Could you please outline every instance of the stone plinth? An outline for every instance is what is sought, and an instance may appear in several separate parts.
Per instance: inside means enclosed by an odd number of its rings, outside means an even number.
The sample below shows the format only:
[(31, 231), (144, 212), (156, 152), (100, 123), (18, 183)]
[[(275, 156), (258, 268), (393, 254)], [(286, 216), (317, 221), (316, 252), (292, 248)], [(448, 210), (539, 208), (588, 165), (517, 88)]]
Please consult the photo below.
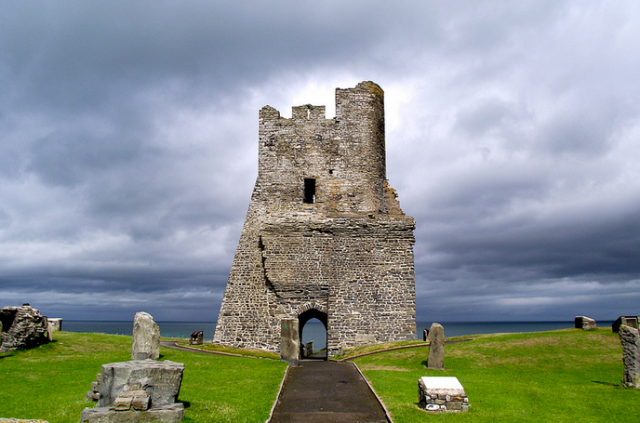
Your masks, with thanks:
[(140, 423), (157, 422), (176, 423), (181, 421), (184, 416), (184, 406), (180, 402), (175, 404), (158, 406), (143, 412), (130, 410), (126, 411), (118, 411), (108, 407), (86, 408), (82, 411), (81, 422), (92, 423)]
[(467, 396), (462, 386), (456, 377), (421, 377), (418, 382), (419, 396), (419, 406), (428, 411), (468, 411), (469, 406)]
[(139, 383), (150, 396), (152, 406), (171, 404), (176, 401), (181, 386), (184, 364), (169, 361), (137, 360), (136, 361), (120, 362), (102, 365), (98, 407), (111, 406), (120, 393), (132, 383)]
[(184, 368), (184, 364), (167, 361), (155, 361), (150, 359), (104, 364), (98, 379), (99, 383), (95, 386), (98, 390), (98, 403), (96, 408), (85, 408), (82, 413), (81, 422), (95, 423), (144, 422), (178, 422), (184, 417), (184, 408), (182, 404), (176, 402), (180, 390)]
[(576, 316), (574, 321), (575, 325), (575, 328), (586, 330), (596, 329), (597, 325), (594, 319), (589, 318), (585, 316)]

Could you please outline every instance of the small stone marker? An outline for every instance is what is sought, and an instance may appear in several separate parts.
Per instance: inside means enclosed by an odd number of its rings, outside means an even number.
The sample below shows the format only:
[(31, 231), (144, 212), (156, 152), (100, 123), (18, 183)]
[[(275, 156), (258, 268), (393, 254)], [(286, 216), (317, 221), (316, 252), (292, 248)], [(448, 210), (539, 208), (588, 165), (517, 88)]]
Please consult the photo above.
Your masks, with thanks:
[(286, 361), (292, 366), (298, 366), (299, 362), (300, 354), (299, 323), (297, 319), (281, 319), (281, 341), (280, 350), (281, 360)]
[(468, 399), (464, 389), (456, 377), (421, 377), (418, 382), (419, 396), (419, 406), (428, 411), (462, 411), (466, 412), (469, 408)]
[(619, 328), (619, 335), (623, 350), (624, 373), (624, 377), (622, 381), (622, 386), (640, 389), (640, 337), (638, 329), (636, 329), (626, 325), (621, 325)]
[(574, 321), (575, 325), (575, 328), (586, 330), (596, 329), (597, 325), (594, 319), (589, 318), (585, 316), (576, 316)]
[(189, 343), (191, 345), (203, 345), (203, 331), (193, 331), (191, 335)]
[(137, 312), (134, 318), (132, 350), (131, 355), (132, 360), (143, 360), (150, 359), (155, 360), (159, 359), (160, 337), (160, 330), (158, 326), (154, 321), (152, 316), (145, 312)]
[(438, 323), (433, 323), (429, 331), (429, 339), (430, 343), (428, 357), (428, 362), (427, 367), (430, 369), (444, 370), (444, 330), (443, 326)]

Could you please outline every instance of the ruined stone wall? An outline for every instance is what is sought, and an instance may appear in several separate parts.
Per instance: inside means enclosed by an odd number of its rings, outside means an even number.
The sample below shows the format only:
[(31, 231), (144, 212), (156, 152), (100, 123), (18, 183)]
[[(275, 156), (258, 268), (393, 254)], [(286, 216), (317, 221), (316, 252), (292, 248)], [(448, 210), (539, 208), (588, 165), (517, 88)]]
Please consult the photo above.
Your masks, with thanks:
[[(266, 106), (260, 112), (258, 176), (230, 275), (213, 342), (242, 347), (260, 348), (278, 351), (280, 339), (280, 319), (297, 317), (307, 309), (314, 308), (327, 314), (327, 345), (330, 356), (341, 349), (373, 342), (385, 342), (415, 338), (415, 304), (413, 250), (414, 219), (404, 215), (396, 199), (396, 192), (386, 184), (383, 92), (375, 83), (365, 82), (352, 89), (336, 89), (336, 118), (326, 120), (324, 106), (294, 106), (291, 119), (282, 118), (276, 109)], [(315, 196), (310, 200), (305, 192), (305, 179), (313, 180)]]

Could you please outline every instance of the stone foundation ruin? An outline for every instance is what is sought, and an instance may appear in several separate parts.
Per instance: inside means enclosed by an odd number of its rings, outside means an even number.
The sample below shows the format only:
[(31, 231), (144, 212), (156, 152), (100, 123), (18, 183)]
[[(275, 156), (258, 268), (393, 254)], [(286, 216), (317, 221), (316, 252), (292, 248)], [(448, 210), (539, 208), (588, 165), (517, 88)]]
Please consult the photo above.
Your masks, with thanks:
[(214, 336), (214, 343), (243, 347), (280, 351), (281, 320), (298, 319), (300, 333), (309, 319), (316, 318), (325, 325), (327, 337), (327, 356), (332, 356), (342, 349), (368, 344), (415, 339), (414, 219), (404, 214), (386, 178), (383, 90), (373, 82), (362, 82), (354, 88), (336, 90), (336, 118), (325, 119), (325, 107), (308, 105), (293, 107), (291, 119), (281, 117), (278, 111), (267, 105), (259, 112), (259, 166), (258, 175), (225, 292)]
[(41, 315), (40, 311), (26, 304), (20, 307), (5, 307), (0, 310), (0, 330), (2, 337), (0, 340), (0, 352), (5, 352), (15, 350), (33, 348), (48, 342), (51, 340), (49, 326), (47, 317)]

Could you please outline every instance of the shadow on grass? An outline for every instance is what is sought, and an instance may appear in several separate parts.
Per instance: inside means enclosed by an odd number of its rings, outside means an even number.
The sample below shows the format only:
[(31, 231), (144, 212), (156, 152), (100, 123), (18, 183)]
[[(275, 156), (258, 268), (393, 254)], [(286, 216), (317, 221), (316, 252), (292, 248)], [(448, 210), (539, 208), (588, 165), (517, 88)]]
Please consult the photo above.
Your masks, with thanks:
[(622, 386), (619, 384), (609, 382), (595, 381), (591, 381), (592, 383), (604, 385), (614, 387), (619, 388)]
[(191, 407), (191, 402), (189, 401), (183, 401), (179, 400), (176, 402), (183, 404), (184, 408), (186, 409), (190, 407)]

